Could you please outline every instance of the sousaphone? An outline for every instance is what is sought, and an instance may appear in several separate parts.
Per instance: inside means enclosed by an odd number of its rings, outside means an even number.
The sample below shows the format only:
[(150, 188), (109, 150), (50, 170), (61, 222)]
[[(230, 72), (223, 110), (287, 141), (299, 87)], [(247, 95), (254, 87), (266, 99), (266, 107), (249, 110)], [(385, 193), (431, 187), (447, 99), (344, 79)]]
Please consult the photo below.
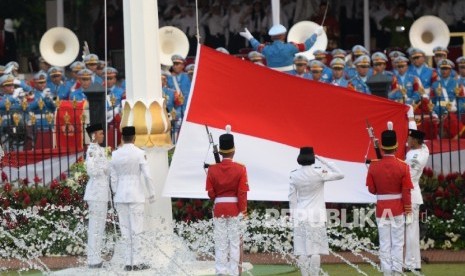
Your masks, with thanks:
[[(310, 21), (300, 21), (292, 26), (288, 33), (287, 41), (289, 42), (304, 43), (315, 31), (320, 25), (314, 22)], [(323, 30), (323, 34), (317, 37), (315, 44), (308, 50), (304, 52), (297, 53), (296, 55), (303, 55), (310, 60), (314, 59), (313, 51), (318, 50), (326, 50), (328, 42), (328, 39), (326, 34)]]
[(178, 28), (171, 26), (165, 26), (159, 29), (159, 43), (160, 63), (164, 66), (172, 66), (171, 56), (175, 54), (181, 55), (184, 59), (186, 57), (189, 51), (189, 41), (185, 33)]
[(432, 49), (438, 46), (447, 47), (449, 43), (450, 39), (450, 34), (449, 29), (446, 23), (441, 19), (435, 16), (427, 15), (428, 16), (423, 16), (416, 20), (412, 25), (409, 32), (409, 38), (410, 42), (413, 47), (418, 48), (425, 52), (426, 56), (434, 56)]
[(45, 60), (48, 63), (54, 66), (58, 66), (63, 67), (68, 65), (74, 61), (78, 55), (80, 50), (79, 40), (75, 34), (70, 30), (66, 28), (62, 27), (55, 27), (48, 30), (42, 37), (40, 43), (40, 51), (41, 55)]

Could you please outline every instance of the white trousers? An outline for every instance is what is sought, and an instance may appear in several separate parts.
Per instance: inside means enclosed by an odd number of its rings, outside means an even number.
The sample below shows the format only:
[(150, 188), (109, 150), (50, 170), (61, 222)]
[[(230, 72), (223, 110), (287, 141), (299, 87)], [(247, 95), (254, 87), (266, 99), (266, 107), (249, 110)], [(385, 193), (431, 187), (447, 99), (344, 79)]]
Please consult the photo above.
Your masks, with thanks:
[(139, 265), (145, 263), (145, 260), (143, 254), (143, 242), (140, 236), (143, 234), (144, 218), (144, 211), (145, 203), (117, 203), (116, 208), (118, 213), (119, 223), (123, 240), (127, 244), (125, 252), (125, 265)]
[(379, 255), (382, 271), (387, 275), (397, 272), (402, 272), (403, 258), (403, 252), (405, 229), (405, 219), (403, 214), (399, 216), (388, 216), (384, 218), (377, 218), (379, 238)]
[(214, 218), (213, 222), (214, 224), (215, 259), (215, 267), (216, 275), (239, 275), (239, 271), (241, 248), (241, 221), (240, 217), (233, 217), (229, 218)]
[(105, 236), (105, 227), (107, 214), (108, 202), (104, 201), (87, 201), (89, 212), (88, 232), (87, 253), (87, 259), (88, 265), (93, 265), (98, 264), (102, 262), (101, 253), (102, 246), (103, 240)]
[(405, 245), (406, 243), (405, 251), (406, 249), (405, 260), (405, 266), (410, 269), (421, 269), (420, 239), (419, 214), (420, 204), (412, 204), (413, 217), (413, 221), (411, 224), (406, 226), (406, 238)]
[(316, 276), (320, 275), (321, 259), (320, 255), (314, 255), (308, 256), (304, 255), (300, 255), (298, 261), (298, 265), (302, 276)]

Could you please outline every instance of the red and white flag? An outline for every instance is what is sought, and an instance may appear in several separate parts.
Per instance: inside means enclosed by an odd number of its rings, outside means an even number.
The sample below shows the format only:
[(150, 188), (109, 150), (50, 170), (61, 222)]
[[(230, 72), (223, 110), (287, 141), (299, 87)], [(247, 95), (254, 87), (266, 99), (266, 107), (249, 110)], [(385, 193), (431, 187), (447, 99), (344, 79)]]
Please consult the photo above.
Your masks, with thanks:
[(375, 158), (375, 154), (366, 130), (366, 119), (370, 122), (377, 136), (386, 128), (387, 121), (393, 121), (399, 143), (398, 157), (403, 158), (405, 153), (405, 143), (407, 136), (407, 106), (382, 98), (364, 94), (328, 84), (311, 81), (272, 70), (216, 51), (201, 45), (196, 62), (197, 66), (188, 106), (187, 116), (185, 117), (165, 185), (164, 196), (175, 197), (206, 198), (205, 185), (206, 173), (203, 168), (203, 162), (213, 163), (213, 156), (205, 128), (207, 124), (217, 144), (219, 135), (223, 134), (226, 125), (231, 125), (235, 139), (236, 153), (233, 159), (247, 166), (250, 190), (248, 198), (252, 200), (271, 200), (284, 201), (288, 200), (289, 172), (299, 167), (296, 160), (301, 146), (313, 146), (316, 154), (335, 162), (346, 176), (343, 180), (328, 182), (325, 187), (326, 202), (373, 202), (374, 198), (367, 190), (365, 183), (366, 172), (365, 157), (369, 148), (368, 158)]

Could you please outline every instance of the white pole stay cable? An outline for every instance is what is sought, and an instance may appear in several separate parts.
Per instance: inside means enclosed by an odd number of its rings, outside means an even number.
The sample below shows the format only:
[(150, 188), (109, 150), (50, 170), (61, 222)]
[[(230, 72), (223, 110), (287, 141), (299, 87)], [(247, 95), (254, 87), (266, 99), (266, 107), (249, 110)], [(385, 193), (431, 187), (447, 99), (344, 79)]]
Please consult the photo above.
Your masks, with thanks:
[[(105, 66), (104, 68), (105, 70), (108, 64), (107, 55), (107, 47), (108, 49), (107, 42), (107, 0), (104, 0), (104, 58)], [(104, 70), (104, 83), (105, 103), (104, 109), (105, 111), (105, 145), (108, 146), (108, 131), (107, 110), (107, 98), (108, 82), (107, 75)]]

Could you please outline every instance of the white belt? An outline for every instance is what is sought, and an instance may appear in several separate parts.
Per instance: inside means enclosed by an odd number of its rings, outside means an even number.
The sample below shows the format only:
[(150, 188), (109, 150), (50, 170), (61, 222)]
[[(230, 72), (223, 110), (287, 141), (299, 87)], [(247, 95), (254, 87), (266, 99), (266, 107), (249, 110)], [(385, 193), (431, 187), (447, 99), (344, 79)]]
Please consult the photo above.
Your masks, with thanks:
[(234, 203), (238, 202), (238, 198), (236, 197), (220, 197), (215, 199), (215, 204), (218, 203)]
[(400, 199), (402, 198), (402, 194), (385, 194), (381, 195), (377, 195), (377, 199), (380, 200), (385, 200)]
[(289, 66), (275, 67), (270, 67), (271, 69), (283, 72), (288, 71), (290, 71), (294, 69), (293, 65), (287, 65)]

